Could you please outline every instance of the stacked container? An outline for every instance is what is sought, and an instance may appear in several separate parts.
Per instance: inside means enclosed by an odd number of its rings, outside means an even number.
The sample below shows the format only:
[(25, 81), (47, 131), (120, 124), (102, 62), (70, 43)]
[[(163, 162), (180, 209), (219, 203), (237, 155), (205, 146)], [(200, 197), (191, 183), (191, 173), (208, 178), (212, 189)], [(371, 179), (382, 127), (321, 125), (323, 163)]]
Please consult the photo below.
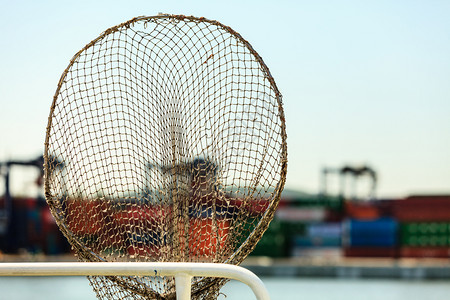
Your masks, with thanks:
[(319, 254), (323, 257), (336, 256), (340, 256), (341, 238), (341, 222), (327, 222), (323, 223), (314, 223), (306, 224), (304, 235), (294, 235), (292, 240), (291, 255), (295, 257), (302, 257), (315, 256)]
[(343, 224), (343, 238), (344, 254), (349, 257), (355, 256), (364, 257), (394, 257), (396, 254), (398, 223), (395, 219), (387, 217), (383, 217), (372, 220), (366, 220), (348, 219)]
[(450, 196), (413, 196), (395, 202), (393, 212), (393, 216), (400, 221), (400, 226), (399, 251), (401, 257), (407, 257), (420, 258), (424, 257), (445, 258), (450, 257)]
[(340, 241), (340, 220), (342, 217), (342, 198), (338, 197), (333, 197), (304, 195), (298, 196), (282, 198), (273, 220), (254, 250), (250, 255), (257, 256), (280, 257), (313, 255), (317, 252), (322, 252), (339, 251)]
[(316, 196), (304, 196), (294, 199), (286, 206), (280, 208), (276, 214), (276, 218), (282, 222), (283, 233), (287, 240), (287, 255), (297, 257), (322, 256), (340, 256), (341, 234), (342, 207), (343, 201), (342, 197), (333, 197), (321, 195)]
[(390, 201), (384, 200), (379, 201), (349, 201), (345, 203), (345, 211), (346, 219), (343, 223), (343, 252), (345, 257), (395, 257), (397, 254), (397, 242), (398, 222), (390, 216)]

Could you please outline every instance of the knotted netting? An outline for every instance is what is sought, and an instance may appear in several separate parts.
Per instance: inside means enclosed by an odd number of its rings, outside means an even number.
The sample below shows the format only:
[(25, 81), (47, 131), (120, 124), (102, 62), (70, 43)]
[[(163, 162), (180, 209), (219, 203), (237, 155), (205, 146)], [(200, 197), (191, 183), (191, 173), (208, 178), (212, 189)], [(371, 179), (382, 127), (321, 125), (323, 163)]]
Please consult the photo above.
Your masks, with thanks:
[[(139, 17), (109, 29), (87, 45), (75, 55), (61, 77), (51, 107), (45, 143), (45, 191), (47, 202), (60, 228), (81, 261), (196, 262), (241, 263), (254, 247), (272, 219), (285, 182), (287, 158), (285, 126), (281, 96), (269, 71), (261, 58), (238, 33), (216, 21), (179, 15), (159, 15), (152, 17)], [(176, 299), (174, 278), (127, 276), (90, 276), (90, 281), (99, 299)], [(192, 299), (215, 299), (226, 280), (195, 277), (192, 282)]]

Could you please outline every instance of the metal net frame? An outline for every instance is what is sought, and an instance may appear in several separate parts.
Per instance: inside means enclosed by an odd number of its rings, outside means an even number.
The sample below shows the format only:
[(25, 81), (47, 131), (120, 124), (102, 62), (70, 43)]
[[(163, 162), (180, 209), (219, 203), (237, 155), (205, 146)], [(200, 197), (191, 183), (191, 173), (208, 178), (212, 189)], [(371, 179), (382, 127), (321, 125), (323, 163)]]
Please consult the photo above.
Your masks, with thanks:
[[(265, 63), (248, 42), (232, 29), (216, 21), (180, 15), (159, 15), (135, 18), (107, 30), (76, 53), (61, 76), (51, 107), (45, 139), (45, 196), (58, 225), (81, 261), (196, 262), (210, 262), (240, 264), (256, 245), (272, 219), (285, 183), (287, 160), (286, 136), (282, 97)], [(175, 299), (174, 278), (127, 276), (88, 277), (99, 299)], [(226, 280), (195, 277), (192, 282), (192, 299), (215, 299)]]

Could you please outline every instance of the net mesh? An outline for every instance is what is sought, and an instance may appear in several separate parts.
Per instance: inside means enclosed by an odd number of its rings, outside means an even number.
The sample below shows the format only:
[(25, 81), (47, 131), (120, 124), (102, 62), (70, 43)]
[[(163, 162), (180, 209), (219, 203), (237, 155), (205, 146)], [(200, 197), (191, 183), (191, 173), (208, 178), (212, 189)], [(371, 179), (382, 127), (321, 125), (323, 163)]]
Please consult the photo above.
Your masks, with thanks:
[[(45, 145), (45, 190), (47, 201), (60, 228), (82, 261), (200, 262), (241, 263), (258, 242), (272, 218), (284, 185), (286, 170), (286, 138), (281, 96), (268, 69), (260, 57), (238, 33), (216, 21), (178, 15), (161, 15), (152, 17), (140, 17), (108, 29), (76, 54), (62, 75), (51, 107)], [(88, 277), (99, 299), (175, 299), (174, 278), (127, 276), (92, 277)], [(226, 280), (195, 277), (192, 282), (192, 299), (215, 299)]]

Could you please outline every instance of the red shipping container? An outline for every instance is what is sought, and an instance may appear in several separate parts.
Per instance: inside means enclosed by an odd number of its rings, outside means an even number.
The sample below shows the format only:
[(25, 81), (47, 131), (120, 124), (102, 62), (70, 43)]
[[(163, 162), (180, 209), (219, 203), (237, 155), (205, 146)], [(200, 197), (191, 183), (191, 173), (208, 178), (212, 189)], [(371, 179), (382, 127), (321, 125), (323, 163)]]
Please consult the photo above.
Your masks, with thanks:
[(397, 248), (385, 247), (349, 247), (343, 249), (343, 253), (345, 257), (384, 257), (393, 258), (397, 257), (398, 253), (398, 249)]
[(450, 221), (450, 208), (446, 207), (438, 207), (417, 207), (413, 208), (409, 207), (405, 208), (401, 208), (394, 211), (394, 216), (398, 221), (403, 222), (446, 222)]
[(160, 251), (159, 247), (155, 246), (151, 246), (145, 245), (139, 244), (141, 245), (132, 245), (128, 247), (127, 251), (130, 256), (134, 258), (141, 257), (147, 258), (150, 257), (157, 257), (160, 255)]
[(400, 257), (411, 258), (449, 258), (450, 256), (450, 248), (446, 247), (404, 247), (400, 248)]
[(450, 195), (441, 195), (433, 196), (412, 196), (402, 200), (395, 201), (393, 208), (393, 216), (402, 222), (414, 222), (419, 221), (424, 222), (450, 221)]
[(442, 206), (446, 206), (450, 208), (450, 195), (413, 195), (415, 196), (410, 196), (402, 200), (400, 200), (396, 201), (396, 204), (402, 206), (410, 206), (414, 207), (422, 205), (426, 206), (428, 205), (435, 206), (433, 205)]

